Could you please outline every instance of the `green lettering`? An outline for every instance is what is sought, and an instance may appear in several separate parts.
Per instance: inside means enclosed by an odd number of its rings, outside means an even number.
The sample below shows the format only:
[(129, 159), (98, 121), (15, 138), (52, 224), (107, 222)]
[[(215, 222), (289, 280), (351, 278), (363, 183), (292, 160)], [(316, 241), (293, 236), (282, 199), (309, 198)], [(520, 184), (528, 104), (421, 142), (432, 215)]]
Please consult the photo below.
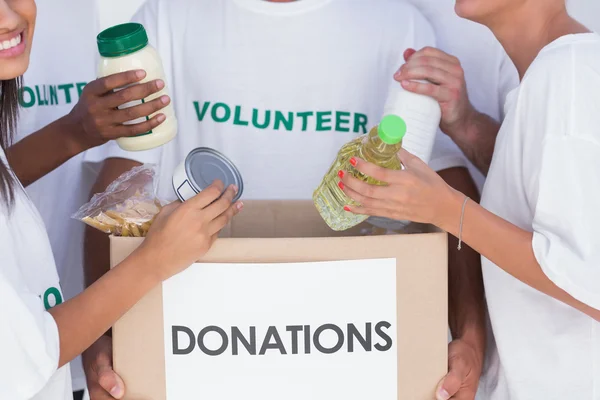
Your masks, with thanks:
[(66, 103), (69, 104), (72, 102), (71, 95), (71, 89), (75, 87), (74, 86), (73, 84), (62, 84), (64, 85), (59, 85), (58, 88), (59, 90), (63, 90), (65, 94)]
[(355, 113), (354, 118), (354, 130), (353, 128), (354, 133), (359, 133), (359, 128), (362, 128), (362, 133), (365, 134), (367, 133), (367, 128), (368, 118), (365, 114)]
[[(42, 86), (42, 91), (40, 94), (40, 88), (37, 84), (35, 87), (39, 106), (44, 106), (48, 104), (47, 100), (45, 98), (45, 86), (46, 85)], [(42, 98), (42, 94), (44, 94), (44, 98)]]
[(326, 112), (317, 112), (317, 120), (316, 131), (329, 131), (331, 130), (331, 126), (326, 126), (323, 124), (327, 123), (331, 123), (332, 119), (330, 117), (332, 114), (331, 110)]
[(78, 82), (80, 83), (76, 83), (76, 87), (78, 92), (78, 96), (81, 97), (84, 87), (88, 84), (85, 82)]
[(49, 86), (50, 98), (50, 104), (53, 105), (57, 105), (58, 103), (57, 89), (56, 86)]
[(302, 131), (306, 131), (307, 129), (308, 121), (308, 117), (313, 115), (314, 113), (311, 111), (307, 112), (298, 112), (297, 115), (298, 117), (302, 118)]
[[(211, 113), (212, 119), (216, 122), (221, 123), (225, 122), (230, 119), (231, 111), (228, 105), (224, 103), (216, 103), (212, 108)], [(223, 116), (221, 117), (218, 116), (218, 109), (221, 108), (224, 110)]]
[(234, 125), (246, 126), (249, 125), (249, 122), (241, 119), (241, 106), (236, 106), (235, 108), (234, 121)]
[(274, 130), (279, 130), (280, 125), (282, 124), (284, 125), (286, 130), (288, 131), (292, 131), (293, 129), (293, 113), (291, 112), (288, 113), (288, 119), (285, 119), (285, 117), (283, 113), (279, 111), (276, 111), (275, 114)]
[(348, 132), (350, 131), (349, 127), (342, 127), (342, 124), (349, 124), (350, 122), (350, 117), (351, 113), (347, 112), (337, 111), (336, 114), (336, 121), (335, 130), (339, 132)]
[(259, 124), (258, 121), (258, 111), (257, 109), (253, 109), (253, 113), (252, 122), (253, 126), (257, 128), (258, 129), (265, 129), (269, 126), (271, 117), (271, 111), (267, 110), (266, 112), (265, 110), (265, 120), (263, 124)]
[[(32, 89), (26, 86), (23, 86), (20, 91), (19, 100), (20, 105), (25, 108), (29, 108), (35, 105), (35, 95)], [(29, 101), (25, 100), (25, 94), (26, 92), (29, 96)]]
[[(53, 287), (51, 287), (46, 290), (43, 296), (44, 305), (46, 310), (48, 310), (62, 303), (63, 301), (62, 296), (60, 292), (57, 288)], [(54, 299), (54, 304), (50, 304), (50, 297), (51, 295)]]
[(200, 104), (196, 101), (193, 102), (196, 112), (197, 116), (199, 121), (203, 121), (203, 119), (207, 111), (210, 106), (210, 102), (204, 102), (202, 109), (203, 110), (200, 110), (199, 105)]

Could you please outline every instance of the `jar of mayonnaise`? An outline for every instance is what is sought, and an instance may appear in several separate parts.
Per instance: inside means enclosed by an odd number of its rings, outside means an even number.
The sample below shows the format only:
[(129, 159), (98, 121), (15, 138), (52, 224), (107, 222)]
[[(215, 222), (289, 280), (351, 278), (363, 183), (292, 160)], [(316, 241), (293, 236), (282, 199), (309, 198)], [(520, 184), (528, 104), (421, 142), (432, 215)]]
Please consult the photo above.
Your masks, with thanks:
[[(117, 73), (140, 69), (146, 71), (146, 77), (138, 83), (143, 83), (159, 79), (165, 81), (165, 86), (162, 90), (143, 99), (126, 103), (118, 108), (122, 109), (135, 106), (155, 99), (163, 95), (169, 95), (162, 62), (156, 50), (148, 44), (148, 38), (144, 27), (137, 23), (126, 23), (109, 28), (100, 33), (97, 37), (98, 48), (102, 59), (98, 71), (100, 78)], [(172, 104), (168, 105), (150, 116), (123, 123), (127, 124), (136, 124), (151, 118), (158, 113), (164, 114), (166, 118), (160, 125), (148, 132), (136, 136), (117, 139), (117, 143), (125, 151), (139, 151), (146, 150), (161, 146), (174, 138), (177, 132), (177, 122)]]

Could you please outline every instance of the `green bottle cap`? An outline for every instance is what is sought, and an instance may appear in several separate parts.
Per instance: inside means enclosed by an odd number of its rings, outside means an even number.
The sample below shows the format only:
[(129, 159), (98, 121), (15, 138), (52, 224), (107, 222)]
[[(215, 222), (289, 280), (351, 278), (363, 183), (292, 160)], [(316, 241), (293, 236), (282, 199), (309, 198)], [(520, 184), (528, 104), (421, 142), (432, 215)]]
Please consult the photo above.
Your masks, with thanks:
[(133, 53), (142, 49), (148, 44), (148, 37), (143, 25), (136, 23), (127, 23), (114, 26), (103, 31), (97, 36), (97, 43), (100, 54), (105, 57), (118, 57)]
[(406, 133), (407, 127), (405, 121), (401, 118), (395, 115), (387, 115), (383, 117), (378, 126), (378, 135), (381, 140), (385, 143), (390, 145), (394, 145), (401, 142), (404, 137)]

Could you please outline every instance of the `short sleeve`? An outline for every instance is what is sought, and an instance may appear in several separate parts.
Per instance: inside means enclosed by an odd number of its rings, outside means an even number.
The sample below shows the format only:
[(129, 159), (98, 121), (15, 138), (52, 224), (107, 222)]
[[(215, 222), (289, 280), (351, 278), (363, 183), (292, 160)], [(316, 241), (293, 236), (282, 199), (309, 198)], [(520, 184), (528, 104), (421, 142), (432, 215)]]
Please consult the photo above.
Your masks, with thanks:
[[(38, 296), (15, 287), (9, 283), (0, 269), (0, 343), (0, 352), (5, 365), (0, 376), (0, 399), (27, 399), (31, 398), (43, 389), (57, 370), (59, 358), (59, 335), (57, 326), (53, 318), (44, 308), (42, 301)], [(11, 261), (3, 259), (2, 262)]]
[(600, 310), (600, 157), (600, 144), (594, 141), (566, 135), (564, 136), (548, 136), (543, 143), (541, 168), (539, 174), (539, 192), (536, 204), (533, 225), (533, 249), (535, 256), (543, 271), (555, 284), (578, 300), (596, 309)]

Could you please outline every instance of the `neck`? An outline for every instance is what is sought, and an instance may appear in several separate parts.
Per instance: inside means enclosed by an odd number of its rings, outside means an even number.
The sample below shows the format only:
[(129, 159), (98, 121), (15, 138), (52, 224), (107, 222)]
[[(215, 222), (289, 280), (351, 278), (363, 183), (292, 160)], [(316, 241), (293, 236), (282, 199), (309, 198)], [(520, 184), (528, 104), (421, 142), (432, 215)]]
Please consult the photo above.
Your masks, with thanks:
[(504, 48), (516, 67), (521, 80), (540, 51), (548, 44), (564, 35), (589, 32), (589, 30), (569, 16), (564, 5), (559, 2), (549, 2), (543, 5), (536, 1), (528, 2), (517, 8), (506, 12), (500, 17), (491, 22), (486, 24), (492, 31)]

